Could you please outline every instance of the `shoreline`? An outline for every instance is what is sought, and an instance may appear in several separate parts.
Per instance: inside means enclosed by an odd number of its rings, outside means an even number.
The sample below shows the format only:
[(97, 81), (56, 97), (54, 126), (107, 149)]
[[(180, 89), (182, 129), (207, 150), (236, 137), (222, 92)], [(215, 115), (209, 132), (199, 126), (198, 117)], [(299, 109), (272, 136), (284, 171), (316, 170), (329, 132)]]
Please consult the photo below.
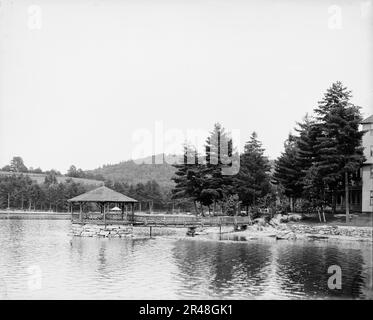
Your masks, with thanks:
[[(311, 226), (298, 222), (290, 224), (283, 223), (277, 228), (270, 226), (262, 226), (256, 225), (248, 226), (246, 230), (238, 231), (232, 230), (232, 227), (223, 227), (221, 235), (218, 227), (213, 227), (197, 228), (195, 236), (187, 236), (185, 230), (186, 229), (172, 228), (153, 228), (152, 237), (163, 237), (178, 240), (201, 240), (210, 241), (223, 240), (234, 242), (248, 242), (256, 240), (268, 240), (276, 242), (291, 241), (308, 241), (337, 242), (337, 241), (373, 244), (373, 227), (329, 226), (330, 225)], [(148, 234), (147, 227), (136, 227), (134, 234), (134, 238)]]
[[(261, 241), (282, 242), (315, 242), (313, 241), (335, 243), (339, 242), (348, 243), (373, 244), (373, 238), (372, 236), (373, 228), (369, 227), (342, 227), (340, 234), (334, 234), (325, 232), (321, 234), (316, 233), (318, 228), (326, 229), (325, 226), (316, 226), (312, 228), (317, 229), (312, 232), (295, 232), (291, 230), (295, 226), (281, 226), (280, 228), (266, 227), (261, 227), (256, 225), (248, 226), (247, 230), (239, 231), (234, 231), (232, 227), (223, 227), (221, 235), (218, 227), (213, 227), (197, 228), (195, 236), (186, 236), (186, 229), (180, 228), (173, 228), (167, 227), (165, 228), (153, 227), (152, 236), (149, 235), (149, 227), (139, 227), (133, 228), (133, 234), (129, 237), (136, 240), (140, 239), (161, 238), (173, 240), (208, 241), (247, 242), (259, 240)], [(310, 227), (301, 223), (297, 223), (295, 228), (310, 228)], [(332, 226), (326, 226), (329, 228), (335, 229), (340, 227)]]
[(18, 210), (16, 211), (0, 211), (0, 220), (71, 220), (71, 214), (69, 213), (63, 213), (43, 211), (38, 212), (36, 211), (24, 211)]
[[(308, 225), (301, 222), (297, 222), (295, 223), (283, 223), (275, 227), (269, 225), (265, 226), (256, 225), (248, 226), (246, 230), (226, 232), (222, 234), (223, 238), (227, 238), (228, 241), (230, 236), (231, 237), (238, 239), (238, 241), (247, 241), (262, 239), (271, 239), (275, 241), (326, 241), (348, 241), (369, 243), (373, 243), (373, 227), (367, 227), (346, 226), (324, 225)], [(196, 238), (207, 235), (214, 235), (219, 236), (219, 232), (211, 230), (205, 230), (205, 234), (198, 234), (193, 238)], [(230, 241), (237, 241), (237, 240), (233, 239)]]
[[(262, 220), (250, 226), (245, 230), (234, 231), (232, 226), (223, 226), (221, 235), (218, 227), (197, 227), (195, 236), (186, 236), (186, 228), (160, 227), (153, 227), (152, 233), (152, 237), (169, 237), (174, 239), (217, 240), (221, 237), (231, 241), (249, 241), (257, 239), (270, 239), (279, 241), (283, 240), (294, 241), (298, 240), (315, 241), (352, 241), (373, 243), (373, 226), (347, 226), (331, 224), (311, 224), (300, 221), (272, 223), (272, 219), (268, 224)], [(42, 212), (21, 212), (23, 211), (12, 212), (0, 211), (0, 220), (71, 220), (71, 213)], [(133, 238), (149, 238), (149, 227), (143, 226), (133, 228)]]

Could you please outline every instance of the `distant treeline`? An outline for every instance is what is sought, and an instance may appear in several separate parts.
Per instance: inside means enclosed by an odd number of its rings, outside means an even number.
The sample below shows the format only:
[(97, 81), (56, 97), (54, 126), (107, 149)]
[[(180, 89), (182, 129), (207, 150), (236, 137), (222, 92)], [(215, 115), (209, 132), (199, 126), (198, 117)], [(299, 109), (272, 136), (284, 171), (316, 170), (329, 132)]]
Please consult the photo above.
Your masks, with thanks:
[(28, 210), (42, 210), (67, 211), (68, 207), (67, 200), (71, 198), (87, 191), (91, 187), (74, 182), (72, 178), (63, 183), (62, 182), (58, 183), (55, 173), (51, 172), (46, 175), (44, 183), (40, 184), (33, 180), (27, 175), (20, 173), (15, 173), (12, 175), (4, 175), (0, 176), (0, 208)]
[[(19, 173), (25, 173), (46, 174), (50, 174), (58, 176), (62, 176), (61, 172), (57, 170), (53, 169), (45, 171), (43, 171), (40, 167), (36, 168), (29, 167), (29, 168), (25, 165), (23, 159), (19, 156), (14, 156), (9, 165), (7, 165), (0, 169), (1, 171)], [(83, 171), (81, 168), (77, 169), (75, 165), (71, 165), (68, 172), (64, 175), (68, 177), (79, 178), (90, 179), (104, 181), (105, 177), (100, 174), (96, 174), (92, 172)]]
[[(68, 204), (67, 200), (95, 188), (95, 186), (75, 182), (71, 177), (64, 182), (58, 182), (54, 171), (46, 174), (44, 182), (41, 184), (31, 179), (29, 176), (22, 173), (15, 173), (11, 175), (4, 175), (0, 176), (0, 208), (5, 209), (36, 210), (49, 210), (59, 212), (68, 211)], [(156, 181), (150, 181), (144, 184), (140, 183), (133, 185), (121, 182), (114, 182), (107, 180), (104, 185), (117, 191), (127, 195), (141, 202), (138, 206), (138, 209), (146, 210), (150, 207), (155, 210), (166, 210), (171, 208), (170, 197), (169, 193), (161, 188)]]
[(9, 165), (4, 166), (0, 171), (17, 173), (54, 174), (58, 176), (62, 176), (103, 181), (124, 181), (130, 185), (136, 185), (137, 183), (141, 183), (145, 184), (149, 181), (155, 180), (163, 189), (163, 187), (170, 191), (174, 186), (172, 179), (171, 179), (175, 172), (175, 168), (171, 165), (165, 162), (160, 164), (154, 164), (142, 163), (136, 160), (123, 161), (117, 164), (108, 164), (93, 170), (84, 170), (73, 165), (71, 165), (66, 174), (62, 175), (60, 171), (53, 169), (45, 171), (40, 168), (27, 167), (24, 163), (21, 157), (17, 156), (12, 159)]

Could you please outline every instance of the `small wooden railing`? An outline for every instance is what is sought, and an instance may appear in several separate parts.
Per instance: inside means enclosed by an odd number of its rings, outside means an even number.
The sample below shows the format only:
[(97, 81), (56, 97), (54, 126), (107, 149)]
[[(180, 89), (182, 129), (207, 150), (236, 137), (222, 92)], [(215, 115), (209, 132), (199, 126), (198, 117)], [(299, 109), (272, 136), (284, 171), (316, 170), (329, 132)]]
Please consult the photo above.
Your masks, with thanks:
[(207, 217), (200, 217), (190, 216), (192, 217), (184, 216), (174, 216), (163, 216), (162, 217), (156, 216), (135, 216), (135, 222), (139, 223), (140, 222), (148, 226), (150, 225), (155, 226), (195, 226), (193, 225), (208, 226), (233, 225), (251, 224), (251, 220), (249, 217), (233, 216)]
[[(135, 215), (132, 221), (132, 216), (128, 215), (127, 218), (124, 214), (123, 219), (121, 214), (113, 213), (108, 213), (106, 216), (106, 224), (132, 224), (141, 226), (178, 227), (205, 226), (215, 226), (238, 225), (246, 225), (251, 224), (251, 217), (235, 216), (226, 216), (204, 217), (188, 216), (166, 215)], [(104, 223), (103, 215), (99, 213), (88, 213), (90, 214), (83, 213), (81, 221), (79, 214), (74, 213), (71, 219), (75, 222), (86, 223), (97, 223), (99, 224)]]

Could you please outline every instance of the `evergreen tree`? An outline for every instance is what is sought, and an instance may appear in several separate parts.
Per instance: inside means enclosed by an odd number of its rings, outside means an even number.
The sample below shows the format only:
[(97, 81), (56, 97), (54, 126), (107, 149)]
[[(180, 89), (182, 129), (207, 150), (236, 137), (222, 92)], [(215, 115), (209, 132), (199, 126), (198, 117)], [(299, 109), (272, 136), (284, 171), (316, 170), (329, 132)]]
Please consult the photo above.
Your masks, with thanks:
[(159, 208), (163, 203), (163, 198), (162, 191), (159, 185), (155, 180), (150, 180), (152, 181), (148, 181), (145, 185), (145, 189), (146, 197), (149, 202), (149, 207), (150, 211), (152, 211), (154, 207), (155, 206)]
[(294, 129), (300, 134), (296, 139), (297, 152), (296, 155), (296, 163), (298, 170), (303, 174), (299, 176), (299, 184), (302, 188), (302, 197), (310, 202), (312, 206), (319, 207), (321, 203), (325, 203), (325, 187), (323, 182), (318, 180), (322, 178), (314, 164), (318, 157), (318, 152), (317, 148), (318, 140), (321, 136), (321, 126), (316, 123), (314, 119), (306, 115), (302, 122), (298, 124), (298, 128)]
[(317, 153), (316, 147), (317, 139), (320, 135), (320, 128), (316, 125), (315, 120), (307, 115), (303, 118), (303, 122), (298, 123), (298, 128), (294, 129), (300, 134), (296, 137), (297, 151), (297, 156), (298, 164), (302, 171), (305, 175), (308, 170), (313, 164), (315, 160)]
[(259, 199), (269, 193), (271, 188), (269, 176), (270, 166), (268, 159), (264, 155), (264, 150), (261, 143), (257, 138), (257, 134), (253, 132), (249, 140), (245, 145), (244, 152), (240, 157), (240, 169), (238, 175), (234, 178), (235, 190), (239, 197), (242, 203), (246, 208), (247, 214), (249, 206), (256, 205)]
[(284, 146), (285, 148), (284, 152), (281, 155), (275, 162), (275, 171), (273, 175), (274, 182), (282, 185), (285, 195), (289, 198), (290, 202), (290, 207), (291, 211), (294, 211), (295, 202), (297, 198), (301, 197), (303, 189), (302, 186), (302, 179), (304, 175), (300, 169), (298, 165), (297, 157), (298, 151), (296, 140), (296, 137), (290, 134)]
[(197, 204), (201, 202), (202, 198), (201, 193), (203, 189), (203, 180), (202, 171), (203, 165), (200, 163), (197, 151), (196, 149), (186, 144), (185, 143), (184, 148), (183, 160), (180, 164), (176, 164), (173, 166), (177, 169), (173, 178), (171, 179), (175, 182), (175, 186), (172, 190), (172, 199), (176, 200), (192, 201), (194, 204), (196, 214), (199, 214), (199, 212)]
[(202, 168), (203, 184), (203, 188), (201, 192), (201, 203), (209, 208), (210, 212), (210, 206), (213, 205), (213, 212), (215, 212), (216, 203), (228, 198), (228, 196), (233, 194), (233, 180), (232, 176), (224, 174), (224, 170), (232, 166), (233, 147), (233, 143), (231, 138), (222, 126), (219, 123), (215, 124), (213, 129), (206, 141), (206, 155), (205, 164)]
[(146, 191), (145, 189), (145, 185), (142, 183), (137, 183), (135, 187), (135, 191), (137, 198), (137, 200), (144, 201), (148, 200), (147, 199)]
[(326, 186), (322, 178), (320, 170), (318, 170), (317, 166), (313, 164), (307, 171), (305, 175), (302, 180), (303, 190), (303, 196), (310, 204), (312, 209), (316, 209), (319, 212), (324, 212), (324, 209), (328, 202), (326, 198)]
[(335, 82), (327, 91), (315, 110), (316, 116), (322, 130), (321, 138), (319, 136), (317, 146), (318, 158), (315, 165), (323, 181), (331, 192), (335, 191), (340, 185), (344, 185), (345, 189), (345, 193), (346, 221), (349, 221), (349, 185), (352, 176), (360, 167), (364, 161), (362, 142), (362, 137), (364, 132), (359, 131), (359, 126), (362, 120), (360, 112), (360, 108), (350, 102), (351, 97), (351, 92), (344, 87), (341, 82)]

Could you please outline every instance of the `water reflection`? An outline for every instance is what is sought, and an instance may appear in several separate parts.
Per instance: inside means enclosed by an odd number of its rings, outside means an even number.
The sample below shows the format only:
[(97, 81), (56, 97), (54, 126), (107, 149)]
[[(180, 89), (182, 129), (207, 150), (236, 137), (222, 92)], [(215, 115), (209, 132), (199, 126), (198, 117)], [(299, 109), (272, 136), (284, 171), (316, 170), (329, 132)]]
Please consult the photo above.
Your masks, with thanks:
[[(294, 246), (282, 246), (279, 251), (277, 262), (278, 267), (277, 271), (277, 275), (281, 282), (281, 289), (286, 290), (294, 284), (298, 285), (299, 291), (313, 297), (324, 297), (324, 296), (357, 298), (360, 294), (358, 284), (353, 280), (357, 277), (361, 277), (362, 256), (359, 250), (350, 249), (342, 250), (336, 247), (324, 246), (292, 245)], [(333, 265), (340, 266), (342, 271), (342, 290), (336, 290), (329, 289), (327, 284), (329, 277), (333, 274), (328, 274), (328, 268)]]
[(254, 294), (258, 294), (264, 289), (261, 285), (266, 275), (261, 272), (270, 260), (270, 252), (269, 247), (257, 244), (249, 246), (245, 243), (219, 243), (207, 241), (179, 241), (173, 249), (175, 260), (180, 271), (178, 275), (182, 280), (183, 286), (182, 290), (184, 294), (200, 292), (206, 297), (210, 296), (220, 298), (230, 297), (247, 298)]
[[(327, 297), (370, 298), (372, 293), (371, 283), (372, 279), (371, 246), (356, 244), (349, 246), (341, 246), (325, 243), (274, 241), (264, 241), (254, 240), (245, 242), (186, 240), (174, 241), (160, 237), (151, 239), (133, 240), (115, 239), (73, 238), (69, 235), (70, 221), (43, 221), (1, 220), (0, 225), (0, 299), (28, 299), (32, 298), (63, 299), (173, 299), (191, 298), (196, 299), (228, 298), (239, 299), (264, 298), (290, 298)], [(343, 284), (341, 291), (332, 291), (327, 288), (328, 267), (334, 264), (340, 265), (343, 273)], [(28, 286), (29, 275), (27, 271), (30, 266), (36, 266), (41, 269), (42, 285), (37, 291)]]

